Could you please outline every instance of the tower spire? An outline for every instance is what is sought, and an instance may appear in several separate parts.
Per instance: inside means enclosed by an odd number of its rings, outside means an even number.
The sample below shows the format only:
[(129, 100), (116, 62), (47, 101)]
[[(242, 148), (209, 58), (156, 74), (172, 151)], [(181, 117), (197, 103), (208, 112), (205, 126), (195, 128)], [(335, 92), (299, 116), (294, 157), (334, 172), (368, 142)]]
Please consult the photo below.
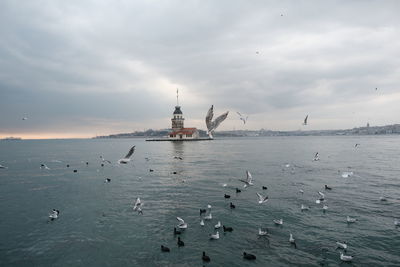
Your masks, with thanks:
[(178, 93), (178, 87), (176, 92), (177, 94), (176, 99), (177, 97), (177, 106), (179, 106)]

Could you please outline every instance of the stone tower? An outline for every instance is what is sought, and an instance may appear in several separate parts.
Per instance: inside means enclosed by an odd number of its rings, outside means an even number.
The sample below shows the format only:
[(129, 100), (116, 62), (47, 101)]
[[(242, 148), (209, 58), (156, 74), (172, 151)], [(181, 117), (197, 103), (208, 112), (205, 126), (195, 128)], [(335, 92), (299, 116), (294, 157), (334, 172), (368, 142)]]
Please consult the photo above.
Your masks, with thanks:
[(184, 121), (183, 114), (179, 105), (178, 98), (178, 88), (177, 91), (177, 105), (175, 106), (175, 110), (173, 113), (173, 118), (171, 119), (172, 123), (172, 131), (176, 131), (181, 129), (184, 128)]

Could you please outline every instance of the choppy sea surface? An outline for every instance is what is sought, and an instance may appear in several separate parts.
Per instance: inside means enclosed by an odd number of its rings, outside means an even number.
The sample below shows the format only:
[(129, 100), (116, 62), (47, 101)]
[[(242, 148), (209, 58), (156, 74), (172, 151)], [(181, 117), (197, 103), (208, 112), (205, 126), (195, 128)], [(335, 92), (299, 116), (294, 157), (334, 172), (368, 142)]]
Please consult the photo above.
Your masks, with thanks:
[[(395, 228), (394, 219), (400, 217), (400, 136), (283, 137), (217, 139), (212, 141), (192, 142), (146, 142), (142, 139), (60, 140), (0, 141), (0, 164), (9, 167), (0, 171), (0, 266), (314, 266), (400, 266), (400, 227)], [(182, 217), (190, 226), (180, 235), (186, 246), (178, 248), (173, 229), (177, 224), (176, 216)], [(348, 247), (346, 254), (354, 256), (352, 263), (341, 263), (335, 241), (347, 241)], [(225, 233), (220, 229), (220, 239), (211, 241), (209, 237), (218, 221), (235, 230)], [(199, 208), (205, 208), (211, 204), (213, 219), (200, 226)], [(131, 164), (117, 165), (116, 161), (126, 154), (132, 145), (137, 145)], [(244, 189), (239, 179), (245, 178), (245, 170), (251, 171), (255, 185)], [(132, 210), (132, 206), (138, 196), (143, 202), (143, 216)], [(319, 190), (324, 193), (328, 209), (324, 214), (321, 204), (316, 204)], [(59, 218), (49, 223), (48, 214), (54, 208), (60, 210)], [(257, 192), (269, 196), (269, 201), (261, 205), (257, 203)], [(256, 261), (246, 261), (242, 256), (244, 250), (257, 256)], [(258, 237), (258, 227), (268, 228), (269, 236)], [(201, 257), (203, 250), (211, 257), (211, 263), (203, 263)], [(289, 232), (296, 238), (297, 249), (289, 243)], [(113, 162), (101, 167), (100, 155)], [(169, 246), (171, 253), (161, 253), (160, 245)], [(273, 219), (284, 219), (283, 226), (274, 226)], [(356, 223), (347, 224), (346, 215), (357, 219)], [(352, 177), (342, 178), (341, 172), (354, 172)], [(310, 206), (310, 210), (301, 212), (301, 204)], [(312, 161), (316, 151), (320, 156), (320, 161)], [(50, 169), (41, 169), (40, 164), (46, 164)], [(230, 201), (237, 207), (232, 210), (229, 206)], [(324, 190), (324, 185), (330, 186), (333, 190)], [(104, 183), (105, 178), (111, 178), (111, 183)], [(241, 193), (234, 192), (236, 187), (242, 189)], [(232, 197), (226, 200), (223, 194), (228, 194)], [(380, 196), (385, 196), (388, 201), (381, 201)]]

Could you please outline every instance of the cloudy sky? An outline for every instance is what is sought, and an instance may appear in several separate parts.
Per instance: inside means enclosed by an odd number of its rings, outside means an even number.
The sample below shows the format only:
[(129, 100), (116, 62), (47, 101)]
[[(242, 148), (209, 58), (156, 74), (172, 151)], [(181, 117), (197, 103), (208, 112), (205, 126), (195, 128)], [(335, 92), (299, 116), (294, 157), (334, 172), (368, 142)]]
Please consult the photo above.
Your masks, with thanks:
[[(69, 137), (86, 137), (154, 128), (158, 129), (170, 127), (170, 120), (176, 101), (176, 88), (180, 89), (180, 103), (186, 119), (185, 125), (205, 129), (204, 117), (210, 105), (214, 103), (216, 116), (229, 109), (230, 115), (219, 129), (253, 129), (292, 130), (304, 129), (300, 122), (309, 113), (309, 124), (306, 129), (335, 129), (362, 126), (368, 122), (372, 125), (400, 123), (400, 1), (234, 1), (230, 0), (132, 1), (82, 1), (0, 0), (0, 137), (17, 136), (28, 138)], [(250, 115), (245, 126), (238, 118), (236, 111)]]

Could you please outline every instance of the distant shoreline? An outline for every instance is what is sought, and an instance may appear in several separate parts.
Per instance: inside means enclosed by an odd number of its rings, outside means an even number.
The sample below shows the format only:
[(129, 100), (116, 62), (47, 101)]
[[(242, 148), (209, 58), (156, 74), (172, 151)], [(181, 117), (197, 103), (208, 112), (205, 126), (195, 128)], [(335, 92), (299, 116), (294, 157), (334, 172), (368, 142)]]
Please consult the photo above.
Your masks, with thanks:
[[(254, 137), (277, 136), (357, 136), (389, 135), (400, 135), (400, 124), (392, 124), (394, 125), (360, 127), (351, 129), (337, 130), (315, 130), (303, 131), (299, 130), (295, 131), (275, 131), (262, 129), (260, 130), (243, 130), (219, 131), (214, 133), (214, 137)], [(93, 139), (122, 138), (154, 138), (158, 139), (166, 136), (170, 129), (154, 130), (150, 129), (146, 131), (140, 131), (129, 133), (114, 134), (105, 136), (99, 136), (93, 137)], [(200, 137), (207, 137), (206, 131), (199, 129)]]

